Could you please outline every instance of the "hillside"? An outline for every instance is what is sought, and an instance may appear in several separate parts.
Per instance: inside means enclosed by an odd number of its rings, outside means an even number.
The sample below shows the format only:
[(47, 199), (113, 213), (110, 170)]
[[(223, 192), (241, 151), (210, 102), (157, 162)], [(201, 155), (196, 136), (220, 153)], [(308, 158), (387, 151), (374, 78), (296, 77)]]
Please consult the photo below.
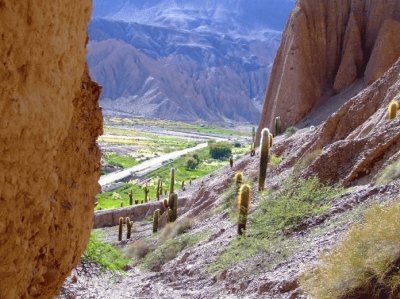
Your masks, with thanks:
[[(242, 1), (203, 2), (199, 1), (163, 1), (143, 2), (139, 5), (129, 1), (112, 2), (96, 1), (93, 19), (89, 27), (90, 41), (88, 59), (91, 75), (103, 86), (102, 105), (106, 113), (117, 114), (128, 113), (148, 117), (169, 118), (178, 120), (193, 121), (199, 120), (222, 123), (226, 121), (258, 122), (266, 85), (285, 20), (293, 4), (290, 0), (278, 5), (276, 1), (256, 1), (248, 6)], [(271, 13), (275, 7), (277, 12), (266, 23), (264, 18), (259, 17), (261, 12)], [(255, 10), (259, 13), (250, 16)], [(139, 110), (133, 107), (144, 107)]]

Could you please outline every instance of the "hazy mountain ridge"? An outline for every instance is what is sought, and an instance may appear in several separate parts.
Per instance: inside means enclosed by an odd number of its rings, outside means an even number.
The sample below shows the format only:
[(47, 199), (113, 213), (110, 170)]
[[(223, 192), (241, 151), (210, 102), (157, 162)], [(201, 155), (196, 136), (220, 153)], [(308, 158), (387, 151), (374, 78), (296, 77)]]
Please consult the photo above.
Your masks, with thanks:
[[(180, 1), (166, 1), (144, 1), (141, 5), (126, 1), (116, 1), (111, 4), (107, 1), (96, 1), (94, 16), (89, 28), (90, 42), (88, 60), (92, 77), (103, 86), (102, 104), (105, 109), (131, 113), (143, 116), (190, 120), (223, 121), (228, 120), (258, 122), (269, 72), (280, 40), (280, 33), (255, 19), (246, 26), (244, 24), (248, 17), (240, 15), (242, 1), (222, 1), (215, 5), (209, 2), (192, 1), (188, 3)], [(255, 32), (262, 24), (265, 30), (246, 35), (244, 31)], [(144, 108), (139, 111), (132, 109), (134, 104)], [(233, 2), (237, 4), (235, 9), (227, 9)]]

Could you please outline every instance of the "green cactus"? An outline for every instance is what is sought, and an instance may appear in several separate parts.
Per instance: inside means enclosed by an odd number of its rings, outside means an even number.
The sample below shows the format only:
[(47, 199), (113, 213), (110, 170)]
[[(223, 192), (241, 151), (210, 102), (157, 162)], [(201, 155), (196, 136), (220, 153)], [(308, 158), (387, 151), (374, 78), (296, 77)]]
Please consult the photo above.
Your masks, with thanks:
[(189, 185), (192, 185), (192, 179), (189, 180)]
[(274, 135), (270, 134), (270, 148), (272, 148), (273, 144), (273, 136)]
[(269, 159), (270, 145), (270, 134), (269, 129), (265, 128), (262, 130), (261, 137), (261, 151), (260, 155), (259, 176), (259, 191), (265, 190), (264, 189), (264, 188), (266, 177), (267, 167)]
[(132, 226), (133, 223), (128, 216), (127, 218), (126, 216), (127, 235), (127, 239), (130, 239), (131, 238), (131, 234)]
[(157, 196), (157, 200), (160, 200), (160, 194), (158, 189), (156, 195)]
[(255, 144), (254, 141), (251, 145), (251, 151), (250, 155), (251, 157), (255, 156)]
[(178, 196), (176, 193), (172, 193), (169, 197), (168, 206), (169, 207), (168, 211), (171, 210), (171, 212), (168, 212), (168, 222), (173, 222), (177, 219), (178, 201)]
[(240, 189), (239, 195), (238, 198), (239, 218), (238, 223), (238, 235), (242, 235), (246, 229), (247, 219), (249, 209), (250, 201), (250, 186), (248, 185), (243, 185)]
[(157, 191), (161, 190), (160, 189), (161, 181), (162, 180), (158, 179), (157, 186)]
[(252, 142), (254, 145), (255, 141), (256, 131), (255, 127), (252, 127)]
[(181, 185), (182, 191), (185, 191), (185, 181), (182, 181), (182, 187)]
[(275, 136), (277, 136), (281, 134), (282, 134), (282, 124), (280, 116), (276, 116), (278, 117), (275, 117), (274, 125), (275, 131)]
[(389, 103), (388, 112), (388, 118), (391, 120), (395, 119), (397, 116), (397, 110), (398, 110), (400, 105), (399, 104), (396, 100), (394, 100)]
[(129, 204), (130, 206), (133, 205), (133, 193), (131, 189), (129, 193), (128, 192), (129, 198)]
[(160, 196), (163, 192), (163, 183), (161, 179), (160, 184), (160, 191), (159, 189)]
[(123, 227), (123, 219), (121, 216), (119, 219), (119, 228), (118, 241), (122, 241)]
[(139, 204), (139, 200), (135, 200), (135, 205), (138, 205)]
[(121, 209), (123, 206), (123, 202), (121, 200), (120, 205)]
[(157, 233), (158, 229), (159, 222), (160, 210), (158, 209), (154, 212), (153, 217), (153, 233)]
[(144, 202), (148, 202), (148, 199), (149, 189), (147, 185), (147, 183), (144, 188), (144, 196), (145, 194), (144, 198)]
[(241, 172), (237, 172), (239, 173), (236, 173), (234, 178), (236, 186), (236, 196), (238, 193), (240, 188), (243, 183), (243, 173)]
[(231, 156), (229, 161), (231, 169), (233, 167), (233, 163), (234, 163), (233, 157)]
[(163, 204), (165, 209), (168, 209), (168, 200), (166, 199), (164, 199)]
[(170, 173), (170, 194), (173, 194), (174, 192), (175, 179), (175, 175), (176, 171), (175, 168), (171, 168)]

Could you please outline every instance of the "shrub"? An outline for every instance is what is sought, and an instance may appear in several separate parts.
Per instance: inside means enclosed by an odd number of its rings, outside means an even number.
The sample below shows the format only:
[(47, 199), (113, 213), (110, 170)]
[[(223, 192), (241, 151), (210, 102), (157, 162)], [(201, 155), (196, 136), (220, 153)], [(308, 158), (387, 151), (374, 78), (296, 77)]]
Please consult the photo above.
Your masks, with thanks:
[(394, 162), (388, 166), (378, 175), (377, 182), (379, 184), (388, 184), (395, 180), (400, 178), (400, 160)]
[(192, 170), (196, 169), (199, 164), (198, 160), (197, 160), (193, 158), (189, 158), (186, 162), (186, 167), (188, 170)]
[(144, 240), (137, 240), (132, 243), (132, 244), (128, 246), (125, 252), (125, 255), (131, 258), (135, 258), (139, 259), (143, 258), (153, 249), (155, 249), (153, 247), (148, 241)]
[(159, 271), (162, 265), (173, 259), (183, 250), (196, 244), (207, 237), (205, 234), (186, 234), (167, 241), (145, 256), (142, 263), (142, 268), (149, 269), (153, 271)]
[(100, 234), (97, 232), (92, 232), (90, 236), (89, 242), (85, 251), (81, 259), (81, 263), (94, 263), (100, 266), (104, 270), (118, 271), (123, 270), (130, 260), (123, 258), (122, 253), (116, 248), (111, 245), (99, 240)]
[(242, 145), (239, 141), (235, 141), (233, 145), (235, 148), (241, 148), (242, 146)]
[(294, 127), (288, 127), (285, 132), (285, 134), (284, 132), (286, 138), (287, 138), (293, 135), (297, 132), (298, 129)]
[(167, 224), (163, 229), (160, 234), (159, 241), (159, 243), (163, 243), (168, 240), (172, 239), (181, 234), (185, 233), (191, 229), (193, 222), (194, 221), (190, 218), (186, 217), (184, 218), (179, 220), (179, 221), (168, 223)]
[(213, 143), (209, 144), (209, 151), (212, 158), (220, 160), (225, 160), (229, 158), (232, 154), (231, 145), (227, 142), (215, 142), (217, 143)]
[(400, 203), (396, 202), (387, 207), (374, 207), (366, 213), (364, 222), (353, 227), (343, 242), (330, 253), (322, 257), (320, 264), (315, 268), (310, 270), (301, 277), (301, 287), (315, 298), (399, 298), (400, 280), (399, 260), (400, 256), (400, 224), (399, 220), (400, 214)]

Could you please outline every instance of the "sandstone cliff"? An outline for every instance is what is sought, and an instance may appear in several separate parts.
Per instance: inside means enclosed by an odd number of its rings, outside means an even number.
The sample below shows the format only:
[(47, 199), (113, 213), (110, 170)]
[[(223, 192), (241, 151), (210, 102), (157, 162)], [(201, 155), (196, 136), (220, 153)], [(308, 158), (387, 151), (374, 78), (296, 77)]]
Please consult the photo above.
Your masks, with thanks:
[(86, 245), (92, 222), (94, 196), (98, 190), (99, 165), (100, 153), (95, 141), (102, 129), (102, 118), (98, 103), (100, 88), (88, 78), (85, 67), (87, 34), (86, 29), (91, 10), (91, 0), (35, 1), (0, 0), (0, 7), (0, 170), (0, 298), (52, 298), (65, 278), (77, 263)]
[[(268, 127), (272, 128), (274, 117), (280, 116), (285, 128), (300, 121), (309, 112), (318, 105), (337, 100), (331, 97), (336, 94), (344, 93), (358, 81), (362, 80), (365, 87), (371, 84), (382, 76), (397, 59), (400, 55), (400, 1), (394, 0), (299, 0), (290, 18), (284, 33), (283, 39), (275, 61), (266, 96), (259, 128)], [(349, 98), (348, 94), (343, 96)]]

